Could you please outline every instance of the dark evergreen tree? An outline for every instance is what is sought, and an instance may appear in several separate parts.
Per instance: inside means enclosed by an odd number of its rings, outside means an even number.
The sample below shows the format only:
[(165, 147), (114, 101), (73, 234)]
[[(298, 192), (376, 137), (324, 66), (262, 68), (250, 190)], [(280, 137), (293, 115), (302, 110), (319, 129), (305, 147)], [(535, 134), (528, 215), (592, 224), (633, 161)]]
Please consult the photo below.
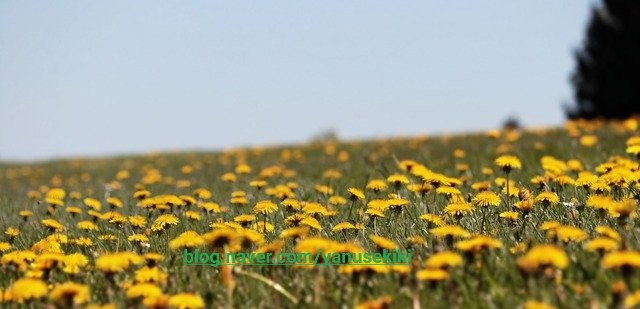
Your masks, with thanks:
[(576, 105), (566, 110), (569, 118), (593, 118), (620, 119), (629, 117), (635, 114), (640, 114), (640, 0), (603, 0), (601, 5), (593, 8), (591, 20), (588, 27), (585, 40), (580, 50), (576, 52), (577, 65), (571, 79), (573, 86)]

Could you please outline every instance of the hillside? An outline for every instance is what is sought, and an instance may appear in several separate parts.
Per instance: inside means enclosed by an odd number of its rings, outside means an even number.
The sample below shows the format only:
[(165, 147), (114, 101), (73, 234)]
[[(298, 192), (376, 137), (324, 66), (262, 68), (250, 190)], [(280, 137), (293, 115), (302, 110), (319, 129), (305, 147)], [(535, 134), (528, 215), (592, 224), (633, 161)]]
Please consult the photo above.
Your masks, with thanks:
[[(80, 304), (141, 304), (148, 307), (196, 307), (259, 307), (308, 305), (320, 308), (361, 305), (372, 308), (420, 306), (425, 307), (514, 307), (546, 304), (566, 308), (640, 303), (640, 277), (633, 275), (640, 266), (640, 232), (637, 217), (640, 139), (637, 120), (621, 122), (570, 122), (559, 128), (490, 131), (477, 133), (346, 142), (331, 141), (279, 147), (235, 149), (209, 153), (176, 153), (112, 158), (60, 160), (34, 163), (0, 164), (0, 207), (5, 213), (0, 219), (0, 300), (8, 304), (51, 303), (63, 307), (74, 301)], [(219, 267), (185, 265), (183, 252), (197, 248), (209, 252), (317, 252), (378, 252), (384, 249), (413, 250), (409, 265), (263, 266), (236, 265)]]

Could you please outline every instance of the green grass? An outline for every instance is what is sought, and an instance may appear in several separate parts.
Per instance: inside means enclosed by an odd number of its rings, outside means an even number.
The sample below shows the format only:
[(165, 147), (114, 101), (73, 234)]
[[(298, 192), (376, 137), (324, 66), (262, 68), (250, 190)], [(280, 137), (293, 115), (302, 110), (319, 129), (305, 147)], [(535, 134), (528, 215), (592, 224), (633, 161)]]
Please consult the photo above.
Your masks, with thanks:
[[(457, 223), (473, 234), (480, 233), (482, 211), (476, 210), (457, 221), (441, 212), (450, 201), (432, 191), (423, 196), (413, 193), (404, 186), (377, 193), (364, 189), (369, 180), (376, 178), (385, 179), (393, 173), (404, 173), (416, 184), (421, 180), (398, 168), (398, 160), (414, 160), (436, 172), (468, 180), (458, 188), (468, 199), (478, 193), (470, 187), (473, 182), (490, 181), (494, 192), (500, 192), (493, 180), (504, 175), (493, 163), (501, 147), (521, 159), (523, 168), (509, 174), (517, 187), (529, 189), (534, 197), (542, 190), (530, 182), (531, 177), (545, 174), (539, 160), (544, 156), (552, 156), (561, 160), (578, 159), (590, 172), (613, 156), (636, 159), (625, 154), (625, 141), (638, 132), (622, 131), (611, 125), (590, 126), (582, 125), (580, 134), (593, 134), (600, 139), (593, 147), (581, 146), (578, 136), (572, 137), (563, 129), (524, 131), (517, 140), (508, 141), (504, 134), (495, 140), (482, 134), (471, 134), (345, 142), (320, 142), (282, 147), (243, 149), (209, 153), (173, 153), (114, 158), (61, 160), (28, 164), (8, 163), (0, 165), (0, 230), (15, 226), (22, 232), (12, 243), (14, 249), (27, 249), (50, 233), (40, 222), (48, 216), (46, 203), (26, 197), (30, 190), (46, 192), (46, 186), (66, 189), (65, 208), (74, 205), (83, 208), (84, 214), (73, 217), (60, 208), (52, 216), (65, 226), (64, 234), (70, 238), (87, 237), (93, 240), (94, 246), (62, 245), (65, 253), (81, 252), (89, 258), (90, 264), (74, 277), (55, 268), (47, 280), (51, 283), (73, 281), (90, 285), (92, 303), (113, 303), (119, 306), (135, 305), (139, 302), (126, 299), (124, 290), (116, 287), (109, 298), (105, 292), (109, 288), (104, 275), (92, 265), (96, 257), (108, 251), (161, 252), (166, 258), (159, 265), (168, 275), (168, 283), (160, 285), (166, 295), (192, 291), (202, 296), (208, 307), (350, 307), (388, 294), (392, 299), (391, 307), (406, 308), (417, 302), (423, 307), (514, 308), (529, 300), (538, 300), (561, 308), (579, 308), (591, 306), (612, 307), (614, 303), (611, 285), (622, 277), (614, 271), (602, 269), (600, 255), (583, 250), (583, 242), (558, 244), (569, 255), (570, 265), (553, 279), (542, 276), (524, 276), (515, 264), (520, 254), (512, 254), (509, 249), (519, 243), (530, 245), (555, 242), (539, 229), (542, 222), (553, 220), (582, 229), (592, 238), (596, 236), (594, 229), (597, 225), (610, 226), (619, 232), (629, 248), (638, 250), (638, 219), (622, 222), (584, 206), (588, 191), (582, 188), (549, 184), (563, 202), (577, 202), (573, 209), (561, 204), (544, 207), (537, 203), (527, 218), (520, 217), (514, 224), (497, 216), (500, 212), (509, 210), (505, 204), (486, 210), (485, 234), (501, 241), (504, 247), (465, 257), (463, 266), (451, 268), (449, 280), (433, 284), (416, 280), (415, 273), (434, 252), (457, 249), (430, 234), (430, 224), (418, 218), (425, 209), (435, 209), (449, 223)], [(235, 276), (236, 284), (231, 298), (221, 279), (220, 268), (182, 264), (182, 251), (169, 251), (168, 242), (188, 229), (203, 233), (211, 231), (210, 224), (216, 220), (231, 221), (236, 215), (251, 213), (255, 202), (266, 199), (280, 201), (248, 185), (262, 169), (276, 164), (296, 173), (291, 177), (275, 176), (267, 179), (268, 187), (294, 182), (299, 186), (294, 190), (297, 200), (328, 204), (328, 197), (313, 189), (316, 184), (328, 184), (336, 194), (349, 199), (348, 187), (361, 188), (366, 194), (366, 200), (355, 202), (356, 221), (365, 225), (364, 231), (332, 232), (332, 226), (347, 219), (350, 203), (335, 208), (337, 215), (317, 218), (324, 229), (310, 234), (342, 242), (357, 242), (364, 250), (374, 252), (377, 247), (367, 238), (374, 233), (371, 220), (362, 214), (368, 201), (395, 193), (411, 202), (401, 211), (386, 210), (384, 218), (376, 219), (376, 234), (394, 240), (402, 248), (412, 247), (415, 266), (407, 276), (399, 273), (346, 275), (339, 273), (337, 267), (296, 268), (292, 267), (242, 267)], [(160, 213), (136, 207), (137, 202), (132, 196), (147, 171), (153, 168), (159, 170), (163, 177), (162, 182), (144, 185), (154, 195), (164, 194), (191, 195), (195, 188), (206, 188), (214, 194), (211, 200), (229, 208), (228, 213), (204, 214), (201, 221), (191, 221), (181, 216), (182, 210), (174, 210), (181, 222), (162, 232), (151, 232), (148, 249), (126, 240), (129, 235), (141, 231), (127, 224), (119, 226), (99, 220), (100, 232), (81, 231), (76, 226), (77, 221), (89, 219), (83, 201), (69, 198), (71, 190), (103, 201), (103, 213), (108, 207), (103, 200), (108, 186), (122, 169), (130, 172), (130, 178), (119, 181), (121, 188), (110, 191), (111, 196), (119, 197), (126, 205), (118, 211), (125, 215), (142, 215), (149, 218), (148, 228)], [(266, 220), (275, 225), (275, 231), (265, 234), (267, 242), (275, 241), (285, 227), (284, 218), (290, 214), (281, 208)], [(0, 289), (6, 289), (23, 274), (6, 265), (0, 267)], [(238, 175), (237, 181), (232, 183), (220, 180), (224, 173), (233, 172), (238, 162), (245, 162), (254, 169), (247, 175)], [(249, 203), (245, 207), (229, 204), (231, 191), (246, 190)], [(116, 284), (122, 284), (133, 279), (135, 267), (116, 276)], [(336, 169), (342, 173), (341, 179), (323, 179), (322, 174), (329, 169)], [(633, 277), (626, 281), (628, 291), (640, 290), (640, 278)], [(419, 235), (427, 241), (422, 245), (411, 245), (405, 238)], [(24, 223), (18, 214), (19, 210), (32, 210), (35, 214)], [(100, 241), (97, 237), (103, 234), (114, 234), (118, 241)], [(174, 182), (179, 180), (188, 180), (192, 184), (186, 188), (177, 188)], [(180, 170), (185, 164), (194, 167), (193, 174), (183, 174)], [(469, 170), (462, 173), (455, 168), (458, 163), (469, 164)], [(637, 191), (633, 183), (621, 193), (635, 195)], [(466, 154), (462, 159), (453, 156), (454, 149), (463, 149)], [(288, 239), (283, 250), (293, 251), (295, 244)], [(487, 167), (496, 171), (490, 176), (483, 175), (481, 169)], [(348, 160), (337, 160), (342, 151), (349, 154)], [(275, 284), (280, 285), (291, 297), (277, 291)], [(566, 171), (566, 175), (576, 178), (576, 172)], [(3, 232), (0, 241), (10, 241)], [(242, 251), (252, 251), (256, 247), (247, 247)]]

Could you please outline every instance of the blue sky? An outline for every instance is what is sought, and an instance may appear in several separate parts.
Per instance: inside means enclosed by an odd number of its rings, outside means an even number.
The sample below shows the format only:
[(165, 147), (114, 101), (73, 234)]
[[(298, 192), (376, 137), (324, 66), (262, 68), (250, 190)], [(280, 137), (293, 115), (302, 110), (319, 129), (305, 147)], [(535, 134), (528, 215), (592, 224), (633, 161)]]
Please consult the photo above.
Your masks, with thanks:
[(589, 15), (590, 1), (537, 0), (533, 1), (40, 1), (0, 1), (0, 159), (27, 160), (67, 156), (139, 153), (155, 150), (216, 149), (234, 146), (300, 142), (325, 129), (335, 129), (343, 139), (475, 130), (497, 127), (508, 115), (517, 115), (526, 126), (557, 125), (563, 121), (561, 102), (572, 99), (568, 77), (574, 66), (572, 51), (580, 45)]

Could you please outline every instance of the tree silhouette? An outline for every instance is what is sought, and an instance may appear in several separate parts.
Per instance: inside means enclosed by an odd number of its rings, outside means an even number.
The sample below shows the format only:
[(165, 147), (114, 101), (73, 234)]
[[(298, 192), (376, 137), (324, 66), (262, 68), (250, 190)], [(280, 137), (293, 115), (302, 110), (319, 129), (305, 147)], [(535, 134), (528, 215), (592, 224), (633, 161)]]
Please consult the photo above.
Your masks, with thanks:
[(592, 118), (621, 119), (640, 113), (640, 0), (604, 0), (601, 5), (592, 9), (592, 15), (582, 48), (575, 54), (577, 62), (576, 68), (571, 78), (574, 90), (576, 106), (567, 109), (567, 115), (571, 118)]

